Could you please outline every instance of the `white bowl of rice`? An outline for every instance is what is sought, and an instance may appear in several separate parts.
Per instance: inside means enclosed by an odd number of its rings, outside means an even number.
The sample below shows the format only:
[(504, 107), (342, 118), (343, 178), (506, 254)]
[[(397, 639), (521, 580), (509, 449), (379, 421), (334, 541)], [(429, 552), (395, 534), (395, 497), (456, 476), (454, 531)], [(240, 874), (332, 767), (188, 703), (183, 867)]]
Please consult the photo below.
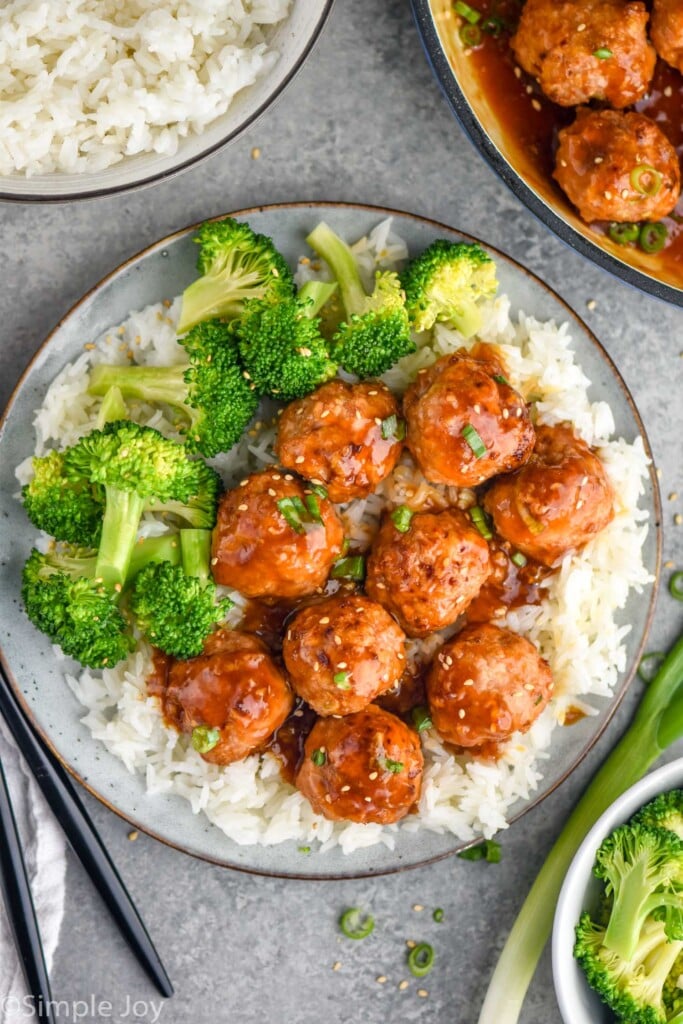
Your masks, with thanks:
[(62, 201), (122, 191), (164, 179), (215, 152), (250, 126), (279, 95), (307, 57), (331, 9), (332, 0), (169, 0), (161, 5), (155, 0), (49, 0), (11, 0), (0, 8), (0, 199), (23, 201)]

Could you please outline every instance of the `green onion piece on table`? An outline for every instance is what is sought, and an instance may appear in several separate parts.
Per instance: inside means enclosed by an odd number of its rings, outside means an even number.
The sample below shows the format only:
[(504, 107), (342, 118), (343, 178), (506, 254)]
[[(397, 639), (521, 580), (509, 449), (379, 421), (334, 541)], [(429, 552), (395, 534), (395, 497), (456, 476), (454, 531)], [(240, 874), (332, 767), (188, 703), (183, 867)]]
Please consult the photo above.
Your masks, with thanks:
[(191, 743), (194, 749), (201, 754), (207, 753), (213, 749), (218, 743), (220, 739), (220, 730), (204, 726), (197, 726), (192, 731)]
[(671, 595), (676, 599), (683, 602), (683, 571), (676, 571), (671, 577), (669, 581), (669, 590)]
[(647, 222), (641, 226), (638, 239), (639, 244), (643, 251), (649, 254), (654, 254), (662, 250), (666, 243), (668, 235), (668, 231), (665, 225), (660, 222), (651, 223)]
[(357, 581), (362, 581), (365, 577), (365, 558), (361, 555), (348, 556), (337, 561), (332, 568), (330, 575), (334, 579), (349, 579)]
[(342, 932), (347, 938), (357, 940), (363, 939), (370, 935), (374, 929), (374, 918), (369, 914), (364, 916), (359, 908), (355, 907), (347, 910), (342, 914), (339, 921), (339, 925)]
[(475, 845), (471, 846), (457, 854), (460, 859), (475, 862), (484, 860), (489, 863), (499, 863), (501, 858), (501, 849), (500, 844), (493, 840), (485, 840)]
[(414, 512), (408, 506), (400, 505), (391, 512), (391, 518), (397, 530), (402, 533), (408, 532)]
[(481, 437), (475, 428), (469, 422), (461, 429), (461, 434), (471, 449), (477, 460), (486, 454), (486, 447)]
[(432, 915), (433, 919), (436, 923), (441, 923), (444, 918), (444, 912), (442, 908), (435, 908)]
[(657, 673), (665, 657), (664, 652), (649, 652), (642, 657), (638, 666), (637, 673), (640, 679), (646, 683), (650, 683)]
[(649, 197), (655, 197), (659, 192), (661, 188), (663, 177), (661, 173), (653, 167), (644, 163), (633, 168), (630, 174), (630, 182), (633, 189), (642, 195)]
[(637, 241), (640, 233), (640, 225), (637, 223), (625, 223), (611, 222), (608, 229), (608, 234), (612, 241), (621, 245), (631, 243)]
[(683, 737), (683, 635), (667, 655), (659, 671), (644, 692), (631, 724), (598, 771), (574, 808), (523, 904), (503, 949), (491, 980), (479, 1018), (479, 1024), (517, 1024), (526, 993), (551, 930), (557, 898), (571, 860), (590, 828), (611, 803), (644, 775), (653, 763), (670, 745)]
[(413, 947), (410, 951), (407, 959), (409, 969), (413, 976), (419, 978), (426, 976), (432, 969), (434, 962), (434, 952), (433, 948), (430, 944), (422, 942)]
[(481, 20), (481, 14), (462, 0), (457, 0), (454, 4), (454, 11), (471, 24), (475, 24)]

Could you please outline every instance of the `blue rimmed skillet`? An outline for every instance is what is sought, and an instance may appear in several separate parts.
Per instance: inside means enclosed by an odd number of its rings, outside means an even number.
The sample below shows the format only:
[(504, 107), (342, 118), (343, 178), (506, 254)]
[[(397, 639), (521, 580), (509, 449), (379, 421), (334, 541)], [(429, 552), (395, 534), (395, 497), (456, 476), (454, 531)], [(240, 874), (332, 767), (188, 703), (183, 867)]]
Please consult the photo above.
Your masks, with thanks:
[[(69, 771), (94, 795), (133, 826), (174, 847), (217, 864), (254, 873), (299, 878), (346, 878), (388, 873), (433, 862), (454, 853), (464, 845), (454, 837), (425, 831), (397, 833), (395, 850), (379, 845), (345, 856), (339, 848), (303, 857), (295, 841), (269, 847), (236, 845), (202, 815), (193, 815), (187, 802), (177, 796), (146, 794), (144, 777), (133, 775), (79, 724), (84, 711), (63, 681), (63, 666), (55, 660), (50, 643), (31, 626), (20, 608), (20, 573), (35, 534), (16, 498), (18, 487), (13, 469), (33, 451), (33, 416), (52, 380), (63, 367), (81, 353), (83, 344), (126, 319), (130, 312), (179, 293), (196, 276), (193, 228), (184, 229), (156, 243), (114, 270), (67, 313), (43, 344), (22, 375), (0, 423), (0, 562), (4, 568), (0, 582), (0, 656), (18, 697), (38, 732)], [(568, 323), (578, 360), (591, 382), (591, 397), (608, 401), (614, 414), (617, 435), (631, 440), (640, 435), (649, 454), (648, 440), (635, 404), (609, 355), (573, 311), (540, 280), (504, 254), (487, 246), (496, 260), (502, 289), (511, 297), (513, 307), (541, 319)], [(305, 251), (305, 235), (324, 217), (344, 238), (359, 238), (385, 217), (394, 216), (394, 227), (414, 253), (437, 237), (474, 240), (444, 225), (404, 213), (368, 206), (296, 202), (241, 211), (234, 214), (272, 237), (290, 263)], [(614, 712), (639, 662), (654, 609), (655, 585), (646, 595), (632, 596), (619, 618), (633, 627), (626, 638), (627, 665), (612, 701), (598, 701), (600, 713), (554, 733), (551, 758), (543, 763), (544, 778), (530, 800), (513, 807), (514, 819), (535, 805), (564, 780), (593, 746)], [(651, 471), (642, 504), (650, 513), (651, 526), (644, 548), (645, 565), (655, 578), (659, 576), (661, 548), (659, 496), (656, 477)]]

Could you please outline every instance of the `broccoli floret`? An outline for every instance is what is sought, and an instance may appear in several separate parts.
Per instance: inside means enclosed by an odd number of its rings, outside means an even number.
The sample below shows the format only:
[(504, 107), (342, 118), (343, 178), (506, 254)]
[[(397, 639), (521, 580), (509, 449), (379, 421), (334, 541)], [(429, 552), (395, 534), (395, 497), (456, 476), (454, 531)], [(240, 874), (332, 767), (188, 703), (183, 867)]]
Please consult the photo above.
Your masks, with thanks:
[(166, 653), (182, 659), (198, 656), (202, 651), (205, 639), (219, 621), (223, 620), (234, 603), (228, 599), (216, 600), (216, 586), (209, 578), (209, 566), (211, 535), (207, 530), (182, 530), (180, 534), (182, 566), (173, 566), (168, 561), (148, 565), (136, 576), (131, 593), (130, 606), (140, 630), (149, 641)]
[(455, 243), (440, 239), (434, 242), (418, 256), (409, 262), (400, 275), (406, 298), (406, 304), (413, 328), (417, 331), (429, 330), (437, 322), (449, 322), (466, 338), (472, 337), (480, 329), (482, 321), (481, 311), (477, 304), (479, 300), (493, 297), (497, 290), (496, 267), (491, 257), (477, 243)]
[(216, 317), (232, 320), (242, 315), (245, 301), (252, 299), (275, 301), (292, 297), (294, 290), (293, 278), (289, 268), (269, 237), (254, 233), (250, 227), (231, 218), (204, 223), (199, 229), (194, 239), (200, 247), (198, 266), (201, 276), (184, 291), (178, 331), (182, 333), (204, 320)]
[(32, 459), (34, 478), (22, 488), (22, 500), (26, 513), (33, 524), (56, 539), (87, 547), (95, 547), (99, 543), (104, 502), (104, 488), (85, 479), (68, 480), (64, 472), (64, 453), (54, 450), (43, 456)]
[(683, 790), (678, 789), (659, 795), (652, 801), (643, 807), (632, 819), (633, 823), (643, 825), (650, 828), (660, 828), (667, 829), (675, 833), (679, 838), (683, 839)]
[(665, 1000), (665, 988), (673, 967), (683, 948), (683, 941), (671, 941), (667, 938), (663, 922), (649, 918), (642, 927), (637, 945), (631, 957), (626, 960), (605, 946), (605, 930), (593, 922), (588, 913), (583, 913), (577, 926), (574, 956), (581, 965), (591, 986), (621, 1021), (631, 1024), (667, 1024), (681, 1018), (670, 1017)]
[(405, 305), (405, 297), (398, 274), (388, 271), (377, 271), (375, 278), (375, 286), (371, 295), (367, 295), (361, 281), (356, 261), (349, 247), (326, 223), (321, 222), (307, 238), (308, 243), (326, 262), (339, 285), (346, 320), (340, 324), (332, 340), (330, 354), (345, 370), (361, 378), (381, 375), (401, 358), (415, 351), (415, 345), (411, 338), (409, 318)]
[(188, 362), (168, 367), (99, 365), (92, 368), (88, 389), (90, 394), (107, 396), (116, 387), (125, 399), (136, 399), (156, 404), (165, 404), (179, 410), (188, 422), (181, 427), (189, 451), (198, 452), (208, 458), (230, 449), (240, 438), (257, 408), (258, 396), (253, 386), (245, 376), (239, 355), (238, 345), (227, 324), (216, 319), (198, 324), (180, 340), (187, 354)]
[(234, 326), (244, 367), (257, 391), (284, 401), (290, 401), (308, 394), (321, 384), (335, 375), (338, 365), (330, 359), (326, 342), (319, 330), (320, 320), (314, 316), (321, 295), (329, 297), (329, 285), (322, 282), (308, 282), (295, 298), (275, 304), (253, 299), (246, 304), (244, 315)]

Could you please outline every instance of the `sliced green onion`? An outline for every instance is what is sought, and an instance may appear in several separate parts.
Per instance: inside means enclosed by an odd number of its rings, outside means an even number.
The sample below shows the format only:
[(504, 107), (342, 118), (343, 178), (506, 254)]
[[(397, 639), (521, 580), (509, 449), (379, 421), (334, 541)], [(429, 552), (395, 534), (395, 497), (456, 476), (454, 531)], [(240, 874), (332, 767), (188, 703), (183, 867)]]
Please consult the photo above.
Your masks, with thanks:
[(481, 30), (485, 33), (497, 38), (508, 29), (508, 25), (502, 18), (495, 16), (490, 16), (483, 19), (480, 24)]
[(293, 498), (289, 497), (285, 497), (277, 501), (277, 505), (278, 509), (289, 526), (299, 534), (303, 534), (305, 531), (300, 515), (297, 510)]
[(475, 47), (481, 44), (482, 38), (482, 34), (478, 25), (474, 24), (464, 24), (460, 26), (459, 32), (459, 36), (463, 44), (467, 47)]
[(639, 235), (639, 244), (643, 251), (649, 254), (654, 254), (660, 251), (664, 248), (668, 235), (667, 227), (662, 222), (649, 223), (649, 222), (642, 225)]
[(608, 233), (609, 237), (616, 243), (622, 245), (637, 241), (640, 233), (640, 225), (637, 223), (623, 223), (613, 222), (609, 224)]
[(409, 969), (414, 977), (420, 978), (425, 976), (431, 971), (434, 961), (434, 952), (433, 948), (430, 944), (422, 942), (413, 947), (410, 951), (407, 960)]
[(349, 674), (351, 673), (344, 671), (336, 673), (333, 677), (333, 681), (338, 688), (346, 690), (350, 689), (350, 683), (348, 682)]
[(613, 52), (609, 48), (605, 47), (601, 47), (593, 51), (593, 56), (601, 60), (609, 59), (613, 56)]
[(465, 860), (474, 862), (483, 860), (489, 863), (499, 863), (501, 858), (501, 848), (499, 844), (493, 840), (485, 840), (462, 851), (457, 854), (458, 857)]
[(637, 669), (637, 673), (643, 682), (650, 683), (658, 671), (664, 659), (665, 655), (661, 652), (649, 652), (642, 657)]
[(494, 375), (492, 379), (498, 383), (506, 385), (511, 386), (509, 382), (505, 376), (498, 374)]
[(311, 852), (311, 847), (309, 846), (300, 846), (298, 849), (300, 853), (305, 854), (310, 854)]
[(649, 165), (641, 164), (632, 169), (630, 176), (630, 182), (634, 190), (643, 195), (650, 197), (655, 197), (659, 192), (662, 186), (663, 176), (661, 172)]
[(461, 434), (471, 449), (477, 460), (486, 454), (486, 447), (481, 437), (475, 428), (469, 422), (461, 429)]
[(316, 748), (311, 755), (311, 760), (316, 767), (320, 767), (325, 764), (327, 759), (325, 751), (319, 748)]
[(526, 557), (522, 552), (516, 551), (511, 555), (511, 561), (518, 567), (520, 568), (525, 567), (528, 561)]
[(355, 940), (360, 940), (365, 938), (371, 934), (374, 929), (374, 918), (369, 913), (363, 917), (360, 908), (354, 907), (347, 910), (342, 914), (339, 920), (339, 926), (342, 932), (347, 938)]
[(475, 24), (480, 21), (481, 17), (480, 13), (461, 0), (457, 0), (454, 4), (454, 11), (471, 24)]
[(346, 555), (350, 547), (350, 542), (349, 538), (345, 536), (343, 539), (341, 547), (341, 555), (344, 556)]
[(393, 414), (381, 421), (381, 434), (383, 439), (388, 440), (392, 439), (401, 440), (405, 439), (406, 430), (405, 421)]
[(343, 558), (336, 562), (332, 568), (330, 575), (334, 579), (351, 579), (357, 581), (362, 581), (365, 577), (365, 558), (361, 555), (356, 555)]
[(404, 763), (402, 762), (393, 760), (389, 758), (385, 758), (383, 764), (384, 769), (394, 774), (398, 774), (404, 770)]
[(321, 514), (317, 494), (309, 494), (305, 496), (305, 504), (311, 519), (315, 522), (322, 524), (323, 520)]
[(418, 706), (412, 709), (411, 716), (416, 729), (419, 732), (426, 730), (431, 729), (433, 724), (429, 710), (426, 706)]
[(545, 527), (544, 523), (533, 516), (523, 501), (517, 500), (515, 506), (520, 517), (529, 531), (535, 535), (539, 534), (544, 531)]
[(467, 511), (475, 527), (483, 538), (487, 540), (492, 539), (493, 535), (489, 527), (489, 521), (483, 509), (479, 506), (474, 506)]
[(433, 919), (436, 923), (442, 923), (444, 916), (444, 912), (442, 908), (435, 908), (432, 915)]
[(192, 731), (191, 743), (194, 749), (201, 754), (211, 751), (218, 743), (220, 739), (220, 732), (218, 729), (205, 726), (197, 726)]
[(676, 599), (683, 602), (683, 571), (676, 571), (671, 577), (669, 581), (669, 590), (671, 595)]
[(308, 485), (311, 491), (315, 494), (322, 499), (327, 499), (328, 495), (327, 489), (322, 485), (309, 482)]
[(400, 505), (391, 512), (391, 518), (397, 530), (402, 533), (408, 532), (414, 512), (408, 506)]

